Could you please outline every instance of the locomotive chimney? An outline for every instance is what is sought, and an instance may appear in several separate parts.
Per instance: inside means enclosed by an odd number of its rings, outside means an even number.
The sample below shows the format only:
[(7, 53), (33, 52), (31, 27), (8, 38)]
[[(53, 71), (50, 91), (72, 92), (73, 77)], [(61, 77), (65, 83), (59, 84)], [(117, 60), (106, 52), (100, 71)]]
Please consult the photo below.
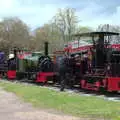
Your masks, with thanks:
[(45, 41), (44, 46), (45, 52), (44, 50), (45, 54), (44, 52), (45, 56), (48, 56), (48, 42), (46, 42)]

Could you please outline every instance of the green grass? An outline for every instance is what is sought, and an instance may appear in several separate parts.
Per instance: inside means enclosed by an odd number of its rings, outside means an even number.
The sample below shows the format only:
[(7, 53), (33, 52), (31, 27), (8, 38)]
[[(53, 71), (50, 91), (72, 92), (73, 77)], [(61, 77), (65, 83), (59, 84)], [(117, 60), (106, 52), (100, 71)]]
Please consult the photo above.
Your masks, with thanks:
[(118, 118), (116, 117), (120, 116), (120, 102), (116, 102), (104, 100), (103, 98), (98, 98), (94, 96), (81, 96), (77, 94), (63, 92), (59, 92), (45, 88), (40, 87), (36, 86), (27, 86), (22, 84), (16, 83), (4, 82), (0, 82), (0, 86), (6, 90), (14, 93), (25, 101), (28, 102), (32, 103), (34, 106), (42, 108), (53, 109), (58, 111), (62, 111), (63, 113), (70, 114), (76, 116), (87, 116), (98, 117), (98, 119), (101, 115), (101, 117), (110, 118)]

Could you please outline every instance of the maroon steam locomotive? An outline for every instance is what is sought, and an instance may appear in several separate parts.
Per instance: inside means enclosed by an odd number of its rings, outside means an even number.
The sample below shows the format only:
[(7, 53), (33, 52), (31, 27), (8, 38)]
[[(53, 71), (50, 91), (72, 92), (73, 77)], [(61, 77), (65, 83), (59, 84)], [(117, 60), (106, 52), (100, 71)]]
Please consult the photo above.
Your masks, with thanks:
[(90, 46), (89, 52), (91, 52), (91, 56), (92, 56), (91, 60), (89, 62), (90, 66), (88, 71), (87, 69), (82, 76), (82, 77), (80, 80), (80, 87), (83, 89), (99, 91), (103, 90), (106, 91), (112, 92), (116, 92), (120, 91), (120, 52), (119, 50), (114, 48), (110, 43), (111, 38), (117, 35), (119, 35), (118, 33), (110, 32), (90, 32), (92, 33), (87, 33), (77, 34), (73, 36), (79, 38), (87, 37), (91, 37), (92, 39), (93, 44), (91, 48)]

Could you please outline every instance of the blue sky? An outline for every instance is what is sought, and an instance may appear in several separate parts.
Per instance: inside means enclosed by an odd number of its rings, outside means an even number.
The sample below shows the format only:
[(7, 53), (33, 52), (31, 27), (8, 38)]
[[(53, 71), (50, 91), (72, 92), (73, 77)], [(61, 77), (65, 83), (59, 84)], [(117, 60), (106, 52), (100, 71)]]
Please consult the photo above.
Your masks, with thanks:
[(78, 24), (85, 26), (89, 26), (95, 28), (100, 24), (107, 24), (107, 23), (116, 25), (120, 25), (120, 0), (62, 0), (64, 1), (60, 0), (0, 0), (0, 20), (5, 17), (13, 16), (17, 16), (30, 26), (32, 29), (43, 25), (43, 24), (48, 22), (55, 14), (56, 13), (58, 8), (60, 8), (71, 7), (76, 9), (76, 13), (79, 17), (80, 18), (78, 19), (82, 21)]

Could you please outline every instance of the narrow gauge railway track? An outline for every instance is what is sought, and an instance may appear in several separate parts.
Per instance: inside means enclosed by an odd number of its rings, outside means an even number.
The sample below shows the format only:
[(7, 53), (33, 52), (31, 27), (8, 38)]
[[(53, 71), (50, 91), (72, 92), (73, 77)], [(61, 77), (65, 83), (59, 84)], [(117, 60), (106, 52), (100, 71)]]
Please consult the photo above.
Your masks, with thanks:
[[(105, 100), (115, 101), (119, 101), (120, 103), (120, 92), (116, 93), (111, 93), (105, 92), (107, 93), (102, 93), (98, 92), (85, 90), (79, 88), (79, 87), (75, 87), (72, 89), (67, 89), (69, 88), (65, 89), (65, 92), (69, 93), (74, 94), (74, 93), (81, 96), (95, 96), (99, 98), (103, 98)], [(28, 82), (29, 81), (26, 82), (25, 80), (21, 80), (21, 81), (16, 80), (12, 82), (15, 83), (19, 83), (24, 85), (28, 85), (41, 87), (51, 89), (56, 91), (60, 91), (60, 86), (58, 84), (54, 84), (54, 85), (51, 83), (45, 84), (47, 85), (42, 85), (34, 83), (30, 81)], [(4, 81), (6, 80), (1, 80)]]

